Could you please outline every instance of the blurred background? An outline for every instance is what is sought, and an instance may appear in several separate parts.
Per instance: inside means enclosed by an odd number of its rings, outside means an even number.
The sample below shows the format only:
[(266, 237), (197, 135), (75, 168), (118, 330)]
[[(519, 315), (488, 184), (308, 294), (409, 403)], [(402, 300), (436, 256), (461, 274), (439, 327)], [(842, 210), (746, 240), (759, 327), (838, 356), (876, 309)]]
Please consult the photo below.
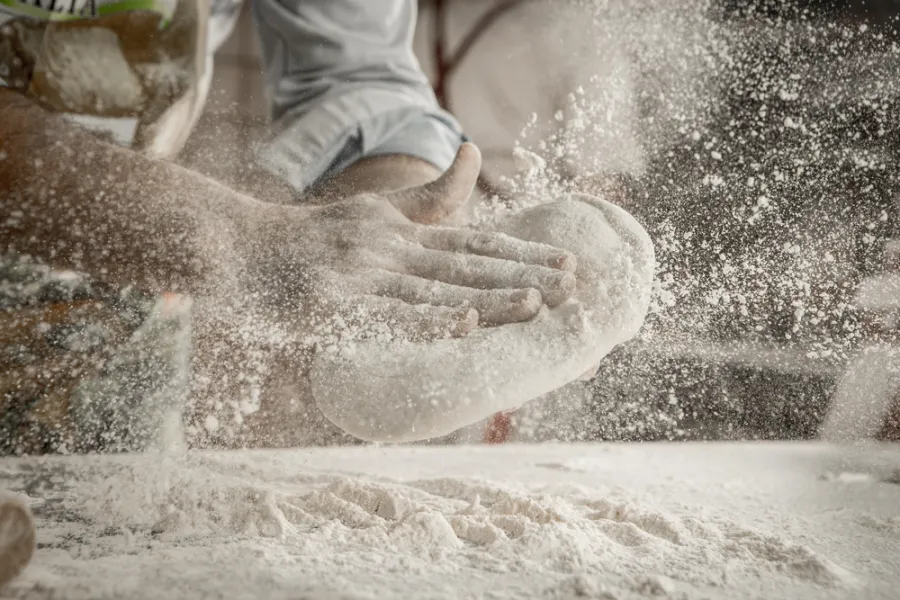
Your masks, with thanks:
[[(610, 356), (592, 381), (575, 383), (547, 399), (452, 436), (461, 441), (724, 439), (804, 439), (823, 434), (900, 438), (895, 346), (900, 295), (900, 246), (897, 226), (900, 197), (900, 0), (839, 1), (637, 0), (422, 0), (415, 49), (443, 105), (455, 113), (486, 158), (479, 189), (481, 202), (511, 202), (520, 194), (555, 196), (574, 189), (601, 194), (631, 210), (654, 236), (660, 265), (652, 312), (642, 335)], [(256, 151), (266, 138), (266, 91), (251, 17), (246, 6), (238, 27), (216, 58), (214, 89), (201, 123), (180, 162), (240, 188), (246, 183)], [(544, 161), (515, 161), (517, 146), (541, 157)]]

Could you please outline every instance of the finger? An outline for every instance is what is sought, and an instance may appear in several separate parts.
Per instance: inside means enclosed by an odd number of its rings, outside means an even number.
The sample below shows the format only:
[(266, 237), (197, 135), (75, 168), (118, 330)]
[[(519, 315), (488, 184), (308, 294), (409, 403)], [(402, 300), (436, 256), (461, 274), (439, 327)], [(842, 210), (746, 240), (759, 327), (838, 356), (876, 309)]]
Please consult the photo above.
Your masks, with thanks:
[(574, 273), (577, 265), (576, 257), (570, 252), (545, 244), (525, 241), (505, 234), (482, 232), (463, 229), (428, 227), (426, 228), (416, 228), (415, 238), (426, 248), (451, 252), (461, 252), (531, 264), (545, 266)]
[(481, 154), (477, 147), (473, 144), (467, 142), (462, 144), (452, 165), (443, 175), (433, 182), (420, 186), (385, 194), (386, 198), (402, 213), (410, 220), (424, 224), (433, 224), (441, 222), (465, 206), (475, 186), (481, 167)]
[(399, 299), (367, 294), (354, 297), (355, 308), (345, 316), (346, 320), (359, 326), (377, 336), (414, 340), (423, 340), (447, 337), (463, 337), (477, 326), (479, 317), (477, 311), (469, 307), (432, 306), (427, 304), (410, 304)]
[(557, 306), (572, 296), (576, 286), (575, 276), (569, 272), (536, 265), (528, 265), (516, 262), (474, 255), (440, 251), (417, 247), (401, 247), (397, 252), (397, 258), (407, 274), (460, 286), (481, 289), (517, 289), (534, 288), (540, 291), (544, 302), (549, 306)]
[(437, 281), (431, 281), (419, 277), (377, 269), (359, 272), (358, 284), (363, 291), (376, 295), (396, 298), (410, 304), (424, 304), (453, 307), (469, 306), (478, 312), (480, 325), (497, 325), (523, 321), (533, 318), (539, 311), (543, 303), (541, 293), (535, 288), (519, 289), (499, 289), (485, 290), (463, 287)]
[(313, 302), (306, 308), (305, 312), (309, 325), (310, 341), (327, 348), (365, 339), (402, 339), (417, 340), (464, 336), (478, 325), (478, 312), (468, 306), (457, 307), (414, 305), (398, 299), (356, 292), (360, 287), (356, 281), (344, 275), (339, 286), (330, 286), (316, 294)]

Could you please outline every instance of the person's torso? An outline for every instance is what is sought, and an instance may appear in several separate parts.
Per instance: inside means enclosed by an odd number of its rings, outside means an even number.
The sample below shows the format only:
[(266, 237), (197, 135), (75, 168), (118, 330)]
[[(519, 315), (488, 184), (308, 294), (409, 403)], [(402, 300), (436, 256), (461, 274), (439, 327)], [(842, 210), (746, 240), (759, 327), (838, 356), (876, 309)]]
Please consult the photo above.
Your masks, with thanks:
[(238, 16), (241, 0), (0, 0), (0, 85), (21, 91), (48, 109), (58, 112), (116, 143), (159, 156), (171, 157), (181, 148), (200, 113), (210, 85), (212, 52), (228, 37)]

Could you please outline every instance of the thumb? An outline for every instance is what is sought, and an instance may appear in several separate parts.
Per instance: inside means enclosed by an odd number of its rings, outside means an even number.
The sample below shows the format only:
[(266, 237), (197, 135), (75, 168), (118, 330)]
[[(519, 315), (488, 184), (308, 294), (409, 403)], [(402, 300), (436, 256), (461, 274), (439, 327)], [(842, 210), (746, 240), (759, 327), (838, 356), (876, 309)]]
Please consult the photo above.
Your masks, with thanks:
[(482, 161), (480, 152), (474, 144), (465, 141), (461, 146), (450, 168), (434, 181), (421, 186), (409, 188), (386, 194), (386, 198), (402, 213), (410, 220), (423, 224), (438, 224), (464, 207), (473, 190), (480, 172)]

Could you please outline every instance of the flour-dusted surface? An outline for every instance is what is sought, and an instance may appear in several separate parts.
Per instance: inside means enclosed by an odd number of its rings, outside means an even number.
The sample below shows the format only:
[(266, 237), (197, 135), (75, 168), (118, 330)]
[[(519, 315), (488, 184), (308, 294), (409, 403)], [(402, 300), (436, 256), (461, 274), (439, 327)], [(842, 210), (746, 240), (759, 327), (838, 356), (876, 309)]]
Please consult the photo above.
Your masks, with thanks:
[(39, 523), (39, 550), (25, 575), (3, 593), (14, 598), (570, 598), (894, 598), (900, 582), (900, 448), (892, 446), (841, 449), (819, 444), (773, 444), (504, 446), (500, 447), (377, 447), (194, 454), (183, 460), (158, 455), (4, 460), (0, 465), (1, 485), (28, 497)]

